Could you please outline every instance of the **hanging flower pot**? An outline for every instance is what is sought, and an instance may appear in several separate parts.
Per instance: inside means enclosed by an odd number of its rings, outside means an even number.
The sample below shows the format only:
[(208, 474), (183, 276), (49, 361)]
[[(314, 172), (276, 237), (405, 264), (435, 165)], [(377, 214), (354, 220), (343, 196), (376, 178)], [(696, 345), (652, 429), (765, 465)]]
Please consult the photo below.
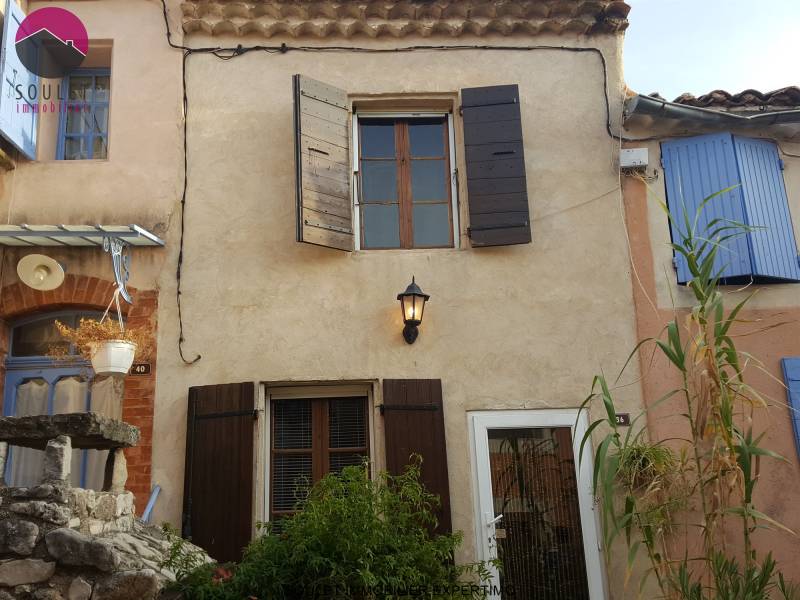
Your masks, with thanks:
[(127, 374), (133, 363), (137, 347), (135, 343), (129, 341), (117, 339), (92, 342), (88, 344), (90, 351), (90, 358), (95, 375), (104, 375)]

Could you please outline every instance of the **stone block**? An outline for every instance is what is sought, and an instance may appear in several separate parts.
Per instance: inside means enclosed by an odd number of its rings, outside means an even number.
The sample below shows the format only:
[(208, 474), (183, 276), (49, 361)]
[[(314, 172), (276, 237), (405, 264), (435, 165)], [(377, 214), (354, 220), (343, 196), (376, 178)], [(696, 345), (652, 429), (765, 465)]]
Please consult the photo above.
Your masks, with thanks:
[(68, 528), (61, 528), (49, 532), (45, 538), (48, 553), (61, 564), (72, 566), (86, 566), (93, 567), (106, 572), (112, 571), (118, 567), (120, 560), (119, 554), (115, 551), (110, 541), (102, 539), (97, 539)]
[(122, 449), (113, 450), (114, 454), (113, 465), (110, 484), (110, 491), (113, 493), (121, 493), (125, 491), (125, 487), (128, 475), (126, 458)]
[(0, 586), (12, 587), (21, 585), (39, 583), (48, 580), (55, 572), (55, 563), (37, 559), (21, 559), (19, 560), (9, 560), (0, 562)]
[(133, 571), (123, 571), (115, 573), (106, 579), (99, 582), (95, 585), (92, 600), (155, 600), (160, 592), (161, 584), (156, 572), (150, 569), (144, 569)]
[(69, 499), (69, 482), (57, 482), (45, 483), (29, 488), (16, 488), (11, 491), (11, 497), (17, 499), (35, 499), (46, 500), (59, 503), (67, 503)]
[(65, 600), (64, 597), (59, 590), (51, 588), (43, 588), (36, 590), (33, 594), (33, 600)]
[(116, 505), (115, 516), (119, 517), (133, 513), (133, 503), (134, 497), (131, 492), (123, 492), (116, 496)]
[(17, 502), (8, 506), (8, 510), (17, 513), (40, 519), (58, 525), (66, 525), (69, 521), (71, 517), (69, 509), (62, 505), (50, 502), (36, 500), (25, 502)]
[(69, 437), (62, 435), (48, 441), (46, 446), (44, 460), (44, 481), (48, 482), (53, 481), (65, 481), (69, 480), (71, 465), (72, 445)]
[(109, 494), (99, 495), (94, 511), (90, 515), (97, 519), (105, 521), (110, 521), (114, 519), (117, 505), (116, 498), (115, 496)]
[(89, 600), (92, 592), (92, 586), (81, 577), (76, 577), (70, 584), (67, 594), (67, 600)]
[(19, 555), (25, 556), (29, 556), (32, 552), (36, 543), (39, 532), (38, 526), (32, 522), (8, 518), (0, 521), (0, 552), (12, 552)]
[[(8, 449), (8, 444), (5, 442), (0, 442), (0, 473), (5, 473), (5, 467), (7, 459)], [(4, 485), (4, 479), (0, 477), (0, 485)]]
[(71, 438), (72, 448), (91, 449), (105, 449), (131, 447), (138, 443), (140, 434), (139, 429), (122, 421), (93, 413), (70, 413), (66, 414), (43, 415), (20, 417), (0, 417), (0, 440), (15, 445), (44, 450), (48, 441), (63, 435)]

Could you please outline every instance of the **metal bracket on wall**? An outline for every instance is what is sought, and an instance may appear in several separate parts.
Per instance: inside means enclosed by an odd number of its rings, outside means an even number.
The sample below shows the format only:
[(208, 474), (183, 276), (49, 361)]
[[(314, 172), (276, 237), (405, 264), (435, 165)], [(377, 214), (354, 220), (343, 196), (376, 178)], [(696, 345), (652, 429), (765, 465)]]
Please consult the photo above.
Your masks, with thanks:
[(126, 287), (128, 281), (130, 276), (130, 266), (131, 258), (128, 249), (129, 245), (123, 240), (119, 238), (106, 235), (103, 239), (103, 250), (111, 254), (115, 279), (118, 288), (123, 299), (129, 304), (133, 304), (132, 298)]

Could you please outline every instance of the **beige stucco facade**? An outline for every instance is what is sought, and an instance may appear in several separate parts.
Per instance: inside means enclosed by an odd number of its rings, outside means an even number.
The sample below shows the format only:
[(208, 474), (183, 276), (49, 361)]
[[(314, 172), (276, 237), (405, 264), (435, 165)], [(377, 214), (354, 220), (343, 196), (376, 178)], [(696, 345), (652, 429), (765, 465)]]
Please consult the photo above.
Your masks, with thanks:
[[(321, 40), (278, 36), (270, 38), (180, 33), (180, 3), (169, 2), (173, 41), (195, 47), (247, 44), (333, 45), (384, 48), (422, 44), (597, 47), (608, 63), (607, 83), (598, 54), (560, 50), (444, 51), (375, 54), (352, 52), (252, 52), (226, 62), (206, 53), (189, 56), (186, 66), (188, 104), (188, 166), (181, 290), (185, 358), (199, 361), (186, 365), (178, 352), (179, 326), (176, 299), (176, 273), (181, 236), (180, 201), (183, 183), (181, 51), (168, 47), (160, 3), (146, 0), (32, 3), (30, 7), (61, 5), (77, 13), (93, 38), (112, 41), (112, 91), (108, 161), (17, 161), (16, 169), (2, 174), (0, 208), (10, 223), (137, 223), (165, 238), (166, 248), (133, 251), (131, 286), (158, 291), (158, 351), (152, 449), (152, 484), (162, 486), (153, 520), (181, 523), (188, 387), (247, 381), (277, 384), (365, 382), (373, 386), (373, 405), (380, 404), (380, 381), (385, 378), (442, 379), (453, 527), (466, 532), (461, 560), (475, 557), (474, 506), (467, 419), (472, 410), (577, 408), (589, 392), (594, 373), (617, 373), (636, 341), (628, 247), (617, 161), (618, 144), (607, 133), (606, 82), (612, 128), (622, 119), (621, 34), (460, 35), (457, 39), (442, 35)], [(466, 179), (459, 175), (460, 247), (456, 249), (340, 252), (295, 241), (295, 192), (292, 75), (298, 73), (340, 87), (356, 98), (444, 96), (457, 100), (461, 88), (512, 83), (519, 84), (533, 243), (524, 245), (481, 249), (469, 247)], [(402, 320), (396, 296), (413, 276), (431, 297), (418, 341), (411, 347), (401, 338)], [(70, 274), (111, 277), (110, 260), (98, 250), (47, 251), (65, 264)], [(621, 409), (637, 414), (642, 404), (638, 385), (620, 388)], [(5, 251), (2, 286), (16, 281), (14, 266), (24, 251)], [(384, 460), (379, 411), (372, 416), (375, 465)], [(455, 152), (460, 174), (464, 172), (462, 122), (455, 111)]]

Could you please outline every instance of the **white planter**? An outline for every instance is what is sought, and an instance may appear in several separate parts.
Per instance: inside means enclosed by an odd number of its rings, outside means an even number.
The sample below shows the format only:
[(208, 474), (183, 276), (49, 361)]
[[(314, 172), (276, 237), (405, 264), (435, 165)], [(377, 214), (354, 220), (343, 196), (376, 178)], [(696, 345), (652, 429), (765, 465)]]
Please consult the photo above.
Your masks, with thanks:
[(131, 367), (135, 356), (136, 346), (134, 343), (122, 340), (109, 340), (104, 342), (95, 342), (90, 344), (91, 350), (91, 363), (96, 375), (127, 374)]

